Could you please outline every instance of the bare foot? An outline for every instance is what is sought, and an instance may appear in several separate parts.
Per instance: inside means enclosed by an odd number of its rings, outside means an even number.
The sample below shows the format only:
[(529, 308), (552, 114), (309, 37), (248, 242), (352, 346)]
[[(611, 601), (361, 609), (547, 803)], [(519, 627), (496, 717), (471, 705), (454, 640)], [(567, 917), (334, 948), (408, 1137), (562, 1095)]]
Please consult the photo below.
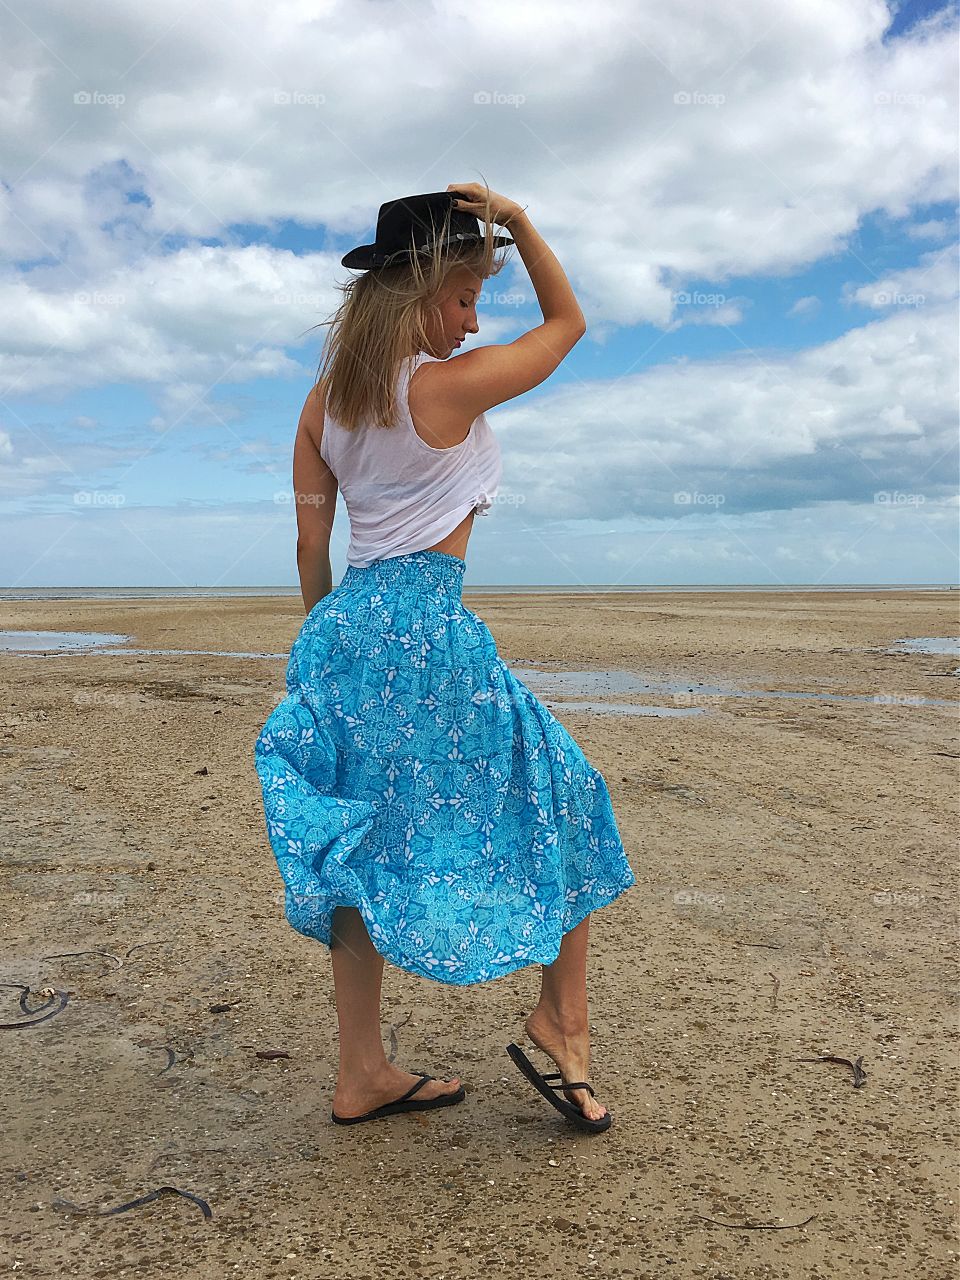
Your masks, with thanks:
[[(553, 1059), (561, 1073), (561, 1078), (577, 1081), (589, 1081), (589, 1058), (590, 1054), (589, 1031), (588, 1026), (565, 1027), (550, 1016), (547, 1011), (537, 1006), (525, 1021), (525, 1031), (534, 1044)], [(564, 1088), (563, 1092), (567, 1099), (580, 1108), (587, 1119), (598, 1120), (607, 1115), (607, 1109), (584, 1089), (573, 1090)]]
[[(421, 1078), (418, 1074), (407, 1072), (389, 1063), (379, 1076), (348, 1083), (338, 1081), (333, 1097), (333, 1109), (337, 1116), (347, 1118), (358, 1116), (385, 1104), (397, 1101)], [(456, 1092), (460, 1085), (459, 1077), (454, 1077), (449, 1081), (438, 1079), (430, 1080), (417, 1091), (415, 1097), (424, 1100), (444, 1094)]]

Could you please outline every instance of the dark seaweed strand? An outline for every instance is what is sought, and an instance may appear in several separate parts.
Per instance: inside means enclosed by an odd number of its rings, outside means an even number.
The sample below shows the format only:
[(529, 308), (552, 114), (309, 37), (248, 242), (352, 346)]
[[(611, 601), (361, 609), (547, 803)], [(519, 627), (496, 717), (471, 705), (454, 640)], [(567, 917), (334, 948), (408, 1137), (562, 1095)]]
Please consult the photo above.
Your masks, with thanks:
[(60, 1197), (53, 1201), (53, 1206), (65, 1208), (77, 1213), (99, 1216), (111, 1216), (129, 1211), (156, 1200), (165, 1192), (179, 1195), (196, 1204), (201, 1210), (205, 1218), (212, 1218), (212, 1211), (206, 1201), (193, 1194), (169, 1185), (162, 1185), (150, 1193), (111, 1209), (104, 1210), (80, 1207)]

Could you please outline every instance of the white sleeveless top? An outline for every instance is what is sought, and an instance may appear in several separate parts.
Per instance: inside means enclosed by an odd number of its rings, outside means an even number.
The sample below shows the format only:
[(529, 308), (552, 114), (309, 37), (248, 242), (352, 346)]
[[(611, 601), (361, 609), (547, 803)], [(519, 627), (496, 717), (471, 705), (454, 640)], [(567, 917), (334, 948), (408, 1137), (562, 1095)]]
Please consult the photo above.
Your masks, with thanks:
[(346, 430), (326, 412), (319, 453), (336, 478), (350, 517), (350, 539), (346, 554), (347, 564), (364, 568), (377, 559), (410, 553), (432, 546), (459, 525), (472, 510), (487, 516), (503, 474), (499, 443), (483, 413), (475, 419), (465, 440), (449, 448), (435, 448), (422, 439), (414, 428), (408, 402), (408, 382), (421, 361), (438, 359), (422, 352), (403, 361), (398, 383), (396, 424), (387, 428), (361, 423), (355, 431)]

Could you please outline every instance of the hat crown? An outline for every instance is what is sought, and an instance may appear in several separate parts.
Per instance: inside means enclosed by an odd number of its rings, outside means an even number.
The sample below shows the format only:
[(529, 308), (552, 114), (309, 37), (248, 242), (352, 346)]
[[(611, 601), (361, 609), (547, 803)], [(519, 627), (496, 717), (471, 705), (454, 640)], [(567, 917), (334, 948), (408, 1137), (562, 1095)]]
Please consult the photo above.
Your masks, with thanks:
[[(483, 243), (480, 220), (474, 215), (454, 207), (456, 196), (453, 192), (434, 192), (403, 197), (383, 203), (379, 208), (375, 244), (355, 247), (342, 260), (342, 265), (356, 269), (367, 269), (410, 259), (411, 243), (416, 251), (426, 249), (436, 241), (443, 231), (445, 221), (449, 215), (448, 232), (445, 243), (470, 242)], [(496, 246), (514, 243), (510, 238), (493, 237)]]

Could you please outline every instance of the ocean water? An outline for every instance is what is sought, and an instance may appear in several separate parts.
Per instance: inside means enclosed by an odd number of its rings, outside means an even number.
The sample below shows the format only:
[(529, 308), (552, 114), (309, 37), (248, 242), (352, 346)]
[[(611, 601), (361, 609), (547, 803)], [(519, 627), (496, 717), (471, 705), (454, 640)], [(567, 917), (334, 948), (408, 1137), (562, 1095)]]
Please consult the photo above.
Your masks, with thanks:
[[(714, 585), (710, 584), (653, 585), (649, 584), (485, 585), (464, 582), (464, 593), (491, 594), (532, 594), (565, 595), (638, 593), (723, 593), (754, 592), (770, 594), (807, 592), (812, 593), (918, 591), (960, 592), (960, 587), (953, 584), (797, 584), (793, 585), (739, 584)], [(0, 600), (26, 602), (34, 600), (214, 599), (273, 597), (302, 598), (299, 588), (289, 586), (205, 587), (92, 587), (11, 587), (0, 589)]]

